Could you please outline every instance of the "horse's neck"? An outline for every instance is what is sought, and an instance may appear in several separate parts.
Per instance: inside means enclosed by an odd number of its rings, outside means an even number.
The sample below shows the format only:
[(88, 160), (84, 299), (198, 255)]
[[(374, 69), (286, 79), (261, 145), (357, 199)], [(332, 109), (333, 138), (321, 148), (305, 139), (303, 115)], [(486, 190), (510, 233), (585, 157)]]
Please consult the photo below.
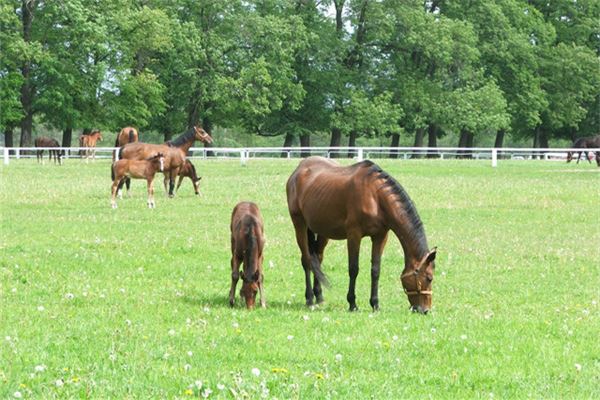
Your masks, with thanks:
[(389, 207), (387, 207), (388, 214), (387, 218), (389, 226), (400, 242), (404, 252), (405, 266), (411, 266), (418, 262), (428, 251), (427, 241), (425, 235), (424, 229), (418, 217), (414, 218), (410, 218), (406, 210), (403, 205), (397, 202), (389, 202)]

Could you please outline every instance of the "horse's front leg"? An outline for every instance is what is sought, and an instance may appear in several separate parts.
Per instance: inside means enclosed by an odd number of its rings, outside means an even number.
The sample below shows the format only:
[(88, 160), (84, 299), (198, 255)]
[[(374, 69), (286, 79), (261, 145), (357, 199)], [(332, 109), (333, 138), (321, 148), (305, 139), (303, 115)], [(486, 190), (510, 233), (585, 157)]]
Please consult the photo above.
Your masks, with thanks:
[(169, 196), (170, 198), (174, 197), (174, 194), (175, 180), (179, 173), (179, 168), (175, 168), (171, 170), (169, 178)]
[(371, 271), (371, 285), (370, 304), (374, 312), (379, 310), (378, 289), (378, 284), (380, 273), (381, 256), (387, 240), (387, 232), (382, 235), (372, 237)]
[(153, 195), (154, 193), (153, 184), (153, 180), (154, 176), (147, 178), (147, 185), (148, 197), (147, 204), (150, 209), (155, 208), (155, 204)]
[(347, 295), (347, 300), (349, 304), (349, 311), (354, 311), (358, 310), (356, 303), (355, 287), (356, 283), (357, 276), (359, 272), (359, 255), (361, 238), (360, 235), (354, 235), (350, 234), (347, 241), (348, 251), (349, 281), (349, 287)]
[(264, 294), (264, 290), (263, 281), (264, 277), (262, 273), (261, 272), (259, 278), (258, 283), (258, 287), (260, 299), (260, 303), (262, 308), (266, 308), (266, 302)]
[(232, 273), (231, 278), (232, 278), (230, 291), (229, 294), (229, 303), (232, 308), (235, 303), (235, 291), (237, 283), (239, 279), (239, 267), (242, 261), (243, 260), (236, 256), (234, 251), (232, 251), (231, 264)]

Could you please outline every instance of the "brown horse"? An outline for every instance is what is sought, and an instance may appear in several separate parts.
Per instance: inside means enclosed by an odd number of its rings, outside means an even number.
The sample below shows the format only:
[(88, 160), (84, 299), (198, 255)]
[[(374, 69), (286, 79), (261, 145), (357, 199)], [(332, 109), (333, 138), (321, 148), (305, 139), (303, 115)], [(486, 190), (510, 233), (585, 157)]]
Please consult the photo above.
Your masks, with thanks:
[(125, 144), (137, 142), (139, 141), (139, 135), (137, 129), (130, 127), (123, 127), (119, 133), (116, 138), (115, 145), (114, 147), (120, 147), (125, 145)]
[[(195, 166), (191, 162), (189, 159), (186, 159), (184, 164), (179, 173), (179, 179), (175, 190), (178, 191), (179, 188), (184, 178), (187, 177), (191, 180), (194, 188), (195, 194), (198, 195), (200, 194), (199, 189), (199, 184), (202, 177), (198, 177)], [(166, 184), (165, 180), (165, 190), (167, 190)]]
[(232, 277), (231, 288), (229, 294), (229, 303), (233, 308), (235, 301), (235, 289), (240, 276), (240, 264), (244, 263), (241, 275), (243, 282), (239, 295), (244, 298), (247, 308), (252, 309), (255, 304), (257, 291), (260, 293), (260, 303), (263, 309), (266, 305), (264, 296), (262, 263), (263, 264), (264, 233), (262, 217), (257, 205), (251, 202), (240, 202), (235, 207), (232, 213), (230, 229), (231, 233), (231, 247), (232, 255), (231, 259)]
[[(593, 137), (584, 137), (576, 139), (573, 143), (571, 147), (574, 148), (581, 149), (600, 148), (600, 135), (597, 135)], [(578, 152), (577, 163), (578, 164), (580, 160), (582, 153), (586, 153), (586, 158), (590, 164), (591, 160), (589, 159), (585, 150), (583, 150)], [(596, 161), (598, 166), (600, 166), (600, 151), (596, 151), (595, 154)], [(573, 160), (573, 152), (567, 152), (567, 163)]]
[[(35, 147), (60, 147), (60, 143), (56, 139), (44, 136), (40, 136), (35, 139), (34, 143)], [(56, 165), (57, 161), (60, 166), (61, 164), (61, 158), (64, 154), (64, 150), (49, 150), (49, 162), (54, 156), (54, 162)], [(40, 150), (36, 150), (36, 154), (38, 162), (43, 162), (43, 155), (44, 149)]]
[[(132, 143), (127, 144), (119, 150), (119, 159), (142, 160), (147, 158), (158, 152), (165, 154), (165, 167), (164, 165), (165, 180), (169, 178), (169, 197), (174, 197), (174, 192), (175, 180), (185, 162), (187, 152), (196, 140), (206, 143), (212, 143), (212, 137), (200, 127), (193, 127), (177, 138), (164, 144)], [(120, 183), (119, 191), (123, 185)], [(129, 183), (126, 188), (129, 190)]]
[(155, 208), (153, 182), (154, 177), (157, 171), (164, 171), (164, 162), (165, 156), (159, 152), (145, 160), (133, 160), (121, 159), (112, 164), (112, 172), (113, 180), (111, 192), (111, 204), (112, 208), (117, 208), (116, 197), (117, 188), (120, 182), (127, 177), (131, 178), (146, 179), (147, 183), (148, 198), (147, 203), (149, 208)]
[(82, 151), (82, 155), (86, 160), (86, 162), (90, 158), (95, 159), (96, 150), (95, 149), (97, 143), (103, 140), (100, 130), (94, 130), (89, 134), (80, 135), (79, 140), (79, 147), (85, 147), (86, 149)]
[[(375, 311), (379, 309), (378, 291), (381, 257), (387, 239), (388, 231), (392, 230), (401, 243), (405, 254), (404, 269), (400, 278), (413, 311), (427, 313), (431, 307), (433, 274), (435, 265), (436, 249), (429, 250), (423, 226), (414, 205), (405, 191), (396, 180), (370, 161), (363, 161), (348, 167), (343, 167), (332, 161), (321, 157), (309, 157), (301, 162), (288, 180), (286, 189), (289, 212), (294, 226), (298, 245), (301, 251), (301, 262), (305, 272), (305, 296), (307, 305), (312, 305), (314, 296), (319, 304), (323, 301), (321, 283), (327, 286), (327, 280), (321, 269), (324, 251), (329, 239), (347, 240), (350, 282), (347, 295), (350, 311), (357, 310), (355, 298), (355, 285), (359, 267), (359, 254), (361, 238), (370, 236), (372, 243), (371, 264), (371, 287), (370, 304)], [(310, 270), (314, 274), (314, 285), (311, 289)]]

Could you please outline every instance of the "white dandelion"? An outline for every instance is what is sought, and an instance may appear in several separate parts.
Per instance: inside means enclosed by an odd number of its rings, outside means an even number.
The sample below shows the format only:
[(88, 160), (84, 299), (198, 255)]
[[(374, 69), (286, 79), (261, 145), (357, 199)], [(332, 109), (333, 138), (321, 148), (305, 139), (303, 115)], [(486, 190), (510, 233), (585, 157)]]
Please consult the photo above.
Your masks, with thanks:
[(256, 377), (260, 376), (261, 372), (258, 368), (252, 368), (252, 371), (251, 369), (252, 374), (256, 376)]

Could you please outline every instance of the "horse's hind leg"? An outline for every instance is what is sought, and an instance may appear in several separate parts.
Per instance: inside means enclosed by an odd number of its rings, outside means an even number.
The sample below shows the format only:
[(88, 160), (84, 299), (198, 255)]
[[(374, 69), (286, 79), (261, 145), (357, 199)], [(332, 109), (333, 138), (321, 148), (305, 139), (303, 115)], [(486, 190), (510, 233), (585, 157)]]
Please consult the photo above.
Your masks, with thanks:
[(308, 229), (302, 216), (292, 216), (292, 220), (294, 225), (297, 243), (301, 252), (301, 261), (305, 274), (305, 297), (307, 306), (312, 306), (314, 302), (314, 294), (311, 282), (311, 257), (309, 249), (308, 234)]
[(374, 312), (379, 310), (378, 291), (378, 284), (380, 273), (381, 256), (387, 240), (387, 231), (385, 234), (378, 236), (372, 237), (371, 271), (371, 287), (370, 304)]
[[(315, 252), (318, 259), (320, 265), (322, 265), (323, 260), (324, 256), (324, 250), (329, 240), (329, 239), (323, 236), (319, 235), (318, 234), (316, 242), (316, 247)], [(313, 292), (315, 296), (317, 304), (322, 304), (324, 301), (322, 287), (321, 283), (315, 275), (313, 281)]]
[(361, 238), (360, 235), (349, 235), (347, 242), (348, 249), (349, 281), (349, 287), (347, 295), (347, 300), (349, 304), (349, 311), (354, 311), (358, 310), (356, 303), (355, 289), (356, 281), (358, 275), (359, 269), (359, 255)]
[[(235, 303), (235, 290), (237, 283), (239, 279), (239, 267), (242, 261), (242, 260), (235, 256), (235, 252), (232, 248), (231, 266), (232, 272), (231, 278), (232, 276), (231, 286), (229, 294), (229, 303), (232, 308)], [(233, 249), (233, 242), (232, 247)]]
[(113, 182), (111, 189), (111, 207), (114, 209), (118, 208), (117, 207), (116, 198), (117, 189), (120, 182), (121, 181), (121, 177), (116, 176)]

